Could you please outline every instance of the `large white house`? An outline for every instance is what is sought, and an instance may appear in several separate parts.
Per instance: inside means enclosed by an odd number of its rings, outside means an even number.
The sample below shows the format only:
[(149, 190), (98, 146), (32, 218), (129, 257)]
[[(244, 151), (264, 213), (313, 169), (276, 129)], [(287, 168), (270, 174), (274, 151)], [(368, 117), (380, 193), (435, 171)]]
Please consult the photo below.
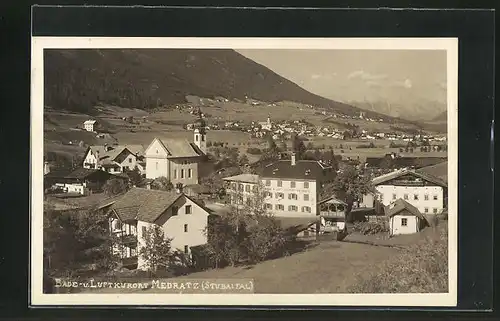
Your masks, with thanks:
[(121, 241), (115, 245), (114, 249), (121, 256), (123, 267), (145, 269), (145, 262), (139, 253), (144, 244), (143, 236), (151, 226), (156, 225), (162, 228), (165, 236), (171, 239), (172, 250), (179, 251), (191, 256), (191, 247), (208, 243), (205, 231), (210, 213), (203, 205), (182, 193), (137, 188), (133, 188), (120, 197), (102, 205), (100, 209), (105, 210), (109, 215), (109, 221), (110, 233), (114, 233)]
[(280, 160), (265, 167), (260, 176), (248, 174), (245, 174), (224, 178), (229, 184), (228, 192), (231, 197), (231, 204), (238, 205), (242, 204), (247, 201), (257, 183), (261, 183), (266, 194), (265, 201), (265, 206), (268, 211), (276, 216), (285, 217), (307, 217), (319, 215), (317, 207), (319, 200), (319, 194), (323, 184), (333, 180), (335, 172), (331, 167), (328, 167), (317, 161), (303, 160), (296, 160), (293, 153), (290, 160)]
[(379, 200), (384, 206), (388, 206), (398, 199), (402, 199), (418, 209), (421, 213), (428, 214), (440, 214), (447, 205), (447, 184), (444, 180), (420, 171), (404, 169), (396, 171), (375, 178), (370, 182), (374, 190), (375, 198)]
[(94, 145), (88, 147), (83, 160), (83, 168), (92, 169), (99, 169), (111, 173), (121, 173), (129, 170), (133, 170), (137, 167), (142, 174), (145, 170), (144, 153), (144, 149), (142, 145)]
[(207, 137), (205, 129), (205, 122), (200, 118), (197, 128), (194, 131), (194, 142), (190, 142), (184, 139), (165, 139), (155, 138), (146, 149), (145, 153), (146, 165), (146, 179), (154, 179), (160, 177), (164, 177), (174, 184), (181, 183), (184, 185), (198, 184), (200, 164), (206, 158), (206, 149)]
[(99, 123), (95, 120), (88, 120), (83, 123), (84, 127), (85, 130), (90, 132), (94, 132), (95, 131), (98, 124)]

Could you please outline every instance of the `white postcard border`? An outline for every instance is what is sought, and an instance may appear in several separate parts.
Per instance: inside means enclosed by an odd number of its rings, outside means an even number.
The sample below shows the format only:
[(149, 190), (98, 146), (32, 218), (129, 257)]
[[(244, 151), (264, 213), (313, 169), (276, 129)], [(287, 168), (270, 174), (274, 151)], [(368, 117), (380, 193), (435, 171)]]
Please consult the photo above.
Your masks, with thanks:
[[(274, 305), (293, 306), (375, 306), (415, 307), (421, 306), (434, 307), (452, 307), (457, 305), (457, 292), (458, 194), (458, 38), (177, 38), (99, 37), (32, 37), (31, 84), (31, 214), (30, 234), (31, 238), (30, 269), (30, 300), (32, 306), (77, 305), (176, 305), (193, 306), (197, 305), (262, 306)], [(43, 50), (52, 48), (66, 49), (87, 48), (118, 48), (125, 49), (154, 48), (273, 49), (305, 49), (424, 50), (447, 50), (448, 153), (448, 184), (449, 214), (448, 218), (449, 240), (449, 292), (441, 294), (91, 294), (43, 294), (43, 129), (44, 92), (43, 63)]]

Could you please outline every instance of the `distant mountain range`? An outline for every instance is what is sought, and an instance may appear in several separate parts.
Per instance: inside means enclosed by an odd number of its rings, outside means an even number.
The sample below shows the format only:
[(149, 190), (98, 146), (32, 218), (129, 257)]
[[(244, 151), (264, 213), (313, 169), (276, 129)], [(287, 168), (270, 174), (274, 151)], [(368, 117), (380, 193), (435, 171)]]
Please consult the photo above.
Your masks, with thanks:
[[(45, 105), (55, 108), (90, 113), (95, 111), (93, 107), (98, 103), (114, 104), (123, 107), (146, 109), (166, 105), (186, 102), (185, 98), (188, 94), (203, 97), (221, 96), (231, 99), (241, 99), (250, 98), (267, 102), (292, 101), (319, 106), (350, 115), (359, 114), (363, 109), (328, 99), (311, 93), (267, 68), (232, 50), (224, 49), (209, 50), (205, 49), (150, 49), (130, 50), (108, 49), (103, 50), (91, 49), (61, 50), (45, 50)], [(375, 110), (366, 112), (367, 117), (387, 118)]]
[(387, 115), (391, 117), (398, 117), (413, 121), (421, 121), (425, 122), (430, 121), (446, 121), (447, 119), (446, 104), (435, 101), (421, 101), (417, 103), (410, 104), (406, 103), (392, 103), (376, 101), (374, 102), (362, 101), (364, 102), (349, 101), (348, 103), (354, 106), (367, 110)]

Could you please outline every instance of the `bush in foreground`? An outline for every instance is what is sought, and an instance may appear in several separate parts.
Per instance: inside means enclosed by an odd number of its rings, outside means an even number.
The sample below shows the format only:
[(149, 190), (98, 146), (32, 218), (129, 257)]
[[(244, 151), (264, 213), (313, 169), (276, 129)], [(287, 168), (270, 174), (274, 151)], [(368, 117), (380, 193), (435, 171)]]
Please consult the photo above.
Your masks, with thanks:
[(426, 238), (402, 250), (400, 254), (387, 261), (378, 268), (373, 269), (367, 278), (360, 278), (358, 283), (347, 290), (351, 293), (446, 293), (448, 290), (448, 241), (447, 224), (441, 224), (431, 230)]

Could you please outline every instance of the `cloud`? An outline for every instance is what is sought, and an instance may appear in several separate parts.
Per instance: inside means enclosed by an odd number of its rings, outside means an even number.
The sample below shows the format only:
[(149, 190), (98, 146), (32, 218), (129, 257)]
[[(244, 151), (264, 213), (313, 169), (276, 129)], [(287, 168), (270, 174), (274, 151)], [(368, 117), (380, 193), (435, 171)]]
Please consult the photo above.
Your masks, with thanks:
[(358, 78), (367, 81), (371, 81), (382, 80), (387, 78), (387, 75), (385, 74), (373, 74), (360, 70), (352, 72), (346, 77), (349, 79), (354, 79)]
[(332, 73), (334, 74), (325, 75), (319, 74), (315, 74), (311, 75), (311, 79), (315, 80), (320, 79), (330, 79), (338, 74), (336, 73)]

